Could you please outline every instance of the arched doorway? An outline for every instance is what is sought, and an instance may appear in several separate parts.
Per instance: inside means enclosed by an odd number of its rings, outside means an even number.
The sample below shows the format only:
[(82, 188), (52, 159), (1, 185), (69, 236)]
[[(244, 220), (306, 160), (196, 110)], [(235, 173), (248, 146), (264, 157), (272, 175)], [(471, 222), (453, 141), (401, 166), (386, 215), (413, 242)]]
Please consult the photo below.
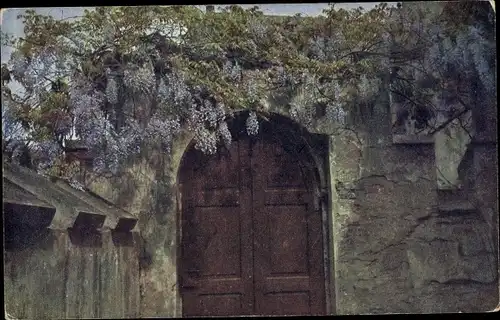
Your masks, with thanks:
[(272, 121), (263, 121), (257, 137), (250, 137), (246, 134), (243, 117), (235, 117), (231, 127), (234, 140), (229, 148), (225, 148), (212, 156), (204, 155), (193, 147), (189, 147), (182, 161), (179, 179), (181, 195), (181, 218), (179, 276), (182, 301), (183, 316), (276, 315), (321, 315), (326, 313), (325, 288), (324, 234), (321, 211), (315, 203), (315, 192), (318, 176), (304, 141), (290, 136), (290, 129), (285, 125)]

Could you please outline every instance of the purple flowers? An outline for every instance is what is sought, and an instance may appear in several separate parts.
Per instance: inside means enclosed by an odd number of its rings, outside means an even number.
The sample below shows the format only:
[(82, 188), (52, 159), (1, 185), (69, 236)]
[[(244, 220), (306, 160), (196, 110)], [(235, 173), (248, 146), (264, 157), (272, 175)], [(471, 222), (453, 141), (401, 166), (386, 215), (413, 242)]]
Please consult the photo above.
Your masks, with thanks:
[(257, 135), (259, 130), (259, 125), (256, 113), (252, 111), (251, 111), (246, 121), (246, 128), (248, 135)]

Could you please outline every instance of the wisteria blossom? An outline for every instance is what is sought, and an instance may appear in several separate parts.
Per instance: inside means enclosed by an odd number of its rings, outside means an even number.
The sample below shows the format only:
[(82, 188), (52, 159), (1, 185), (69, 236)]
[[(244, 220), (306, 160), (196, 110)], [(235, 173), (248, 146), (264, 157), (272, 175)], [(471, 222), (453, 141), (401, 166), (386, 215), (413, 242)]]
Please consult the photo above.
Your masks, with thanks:
[(256, 113), (252, 111), (253, 112), (250, 112), (248, 117), (246, 121), (246, 128), (248, 135), (249, 135), (253, 136), (258, 134), (259, 128), (259, 124)]
[(208, 154), (215, 154), (221, 145), (229, 146), (233, 138), (228, 119), (237, 110), (246, 110), (245, 130), (250, 137), (260, 133), (260, 122), (271, 101), (292, 119), (309, 129), (313, 129), (320, 117), (331, 126), (345, 126), (352, 106), (369, 105), (389, 89), (389, 100), (413, 111), (417, 106), (429, 108), (437, 126), (446, 121), (452, 104), (446, 102), (451, 97), (459, 108), (470, 109), (496, 99), (496, 43), (490, 29), (478, 22), (449, 27), (456, 21), (449, 16), (447, 24), (433, 16), (423, 19), (418, 9), (392, 9), (380, 3), (371, 11), (327, 9), (322, 17), (288, 17), (284, 19), (269, 18), (260, 11), (230, 8), (216, 15), (203, 13), (195, 8), (180, 9), (170, 6), (130, 10), (123, 7), (106, 7), (101, 10), (87, 12), (84, 19), (67, 23), (29, 13), (25, 15), (25, 38), (10, 43), (14, 48), (10, 61), (2, 66), (2, 82), (5, 73), (22, 88), (17, 94), (2, 87), (2, 103), (3, 137), (12, 150), (29, 139), (42, 167), (49, 167), (64, 154), (65, 143), (78, 139), (95, 155), (94, 166), (96, 171), (117, 173), (127, 159), (141, 152), (143, 146), (152, 145), (168, 154), (177, 135), (186, 130), (194, 134), (196, 148)]

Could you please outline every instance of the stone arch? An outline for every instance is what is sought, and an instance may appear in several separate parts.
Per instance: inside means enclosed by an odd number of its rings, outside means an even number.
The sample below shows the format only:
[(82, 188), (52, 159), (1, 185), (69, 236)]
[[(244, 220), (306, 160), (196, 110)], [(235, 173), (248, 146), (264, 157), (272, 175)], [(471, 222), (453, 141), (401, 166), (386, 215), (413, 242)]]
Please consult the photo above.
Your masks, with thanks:
[[(305, 127), (280, 112), (273, 112), (259, 118), (260, 130), (264, 126), (278, 134), (287, 147), (303, 149), (305, 170), (309, 173), (311, 191), (314, 196), (314, 210), (321, 213), (322, 221), (323, 258), (326, 306), (326, 311), (329, 315), (334, 312), (335, 304), (333, 300), (334, 291), (332, 287), (334, 274), (333, 266), (332, 229), (330, 195), (330, 183), (328, 158), (329, 152), (329, 135), (310, 133)], [(188, 134), (178, 140), (178, 154), (175, 158), (176, 162), (172, 165), (176, 169), (177, 203), (176, 225), (177, 231), (177, 251), (179, 254), (182, 243), (182, 207), (180, 203), (183, 178), (182, 172), (185, 166), (190, 166), (185, 156), (193, 148), (195, 143), (193, 134)], [(228, 118), (228, 125), (234, 138), (238, 138), (237, 128), (245, 128), (244, 124), (248, 115), (248, 110), (239, 110), (231, 114)], [(180, 279), (181, 255), (177, 254), (177, 276), (179, 289), (182, 279)], [(177, 297), (177, 310), (181, 310), (182, 300), (179, 290)]]
[[(324, 134), (320, 134), (310, 133), (305, 127), (293, 120), (280, 111), (269, 113), (266, 119), (260, 118), (259, 121), (266, 121), (275, 124), (281, 124), (280, 129), (285, 130), (290, 134), (290, 141), (297, 139), (308, 150), (307, 154), (311, 163), (314, 167), (316, 181), (318, 189), (325, 190), (329, 188), (328, 175), (327, 169), (328, 165), (322, 161), (322, 157), (328, 153), (328, 135)], [(194, 134), (190, 133), (184, 135), (175, 142), (179, 146), (171, 149), (178, 150), (177, 154), (173, 156), (173, 162), (172, 166), (176, 169), (176, 182), (180, 183), (180, 174), (185, 155), (188, 150), (193, 147), (195, 143), (194, 138)], [(234, 119), (238, 122), (243, 122), (249, 112), (245, 110), (238, 110), (229, 115), (230, 123)]]
[[(328, 195), (330, 186), (328, 157), (329, 145), (329, 136), (325, 134), (319, 134), (311, 133), (303, 126), (279, 111), (270, 113), (265, 119), (259, 118), (260, 123), (264, 121), (276, 126), (272, 129), (277, 129), (284, 133), (289, 134), (287, 143), (296, 141), (307, 150), (306, 154), (310, 171), (314, 174), (313, 185), (313, 190), (320, 203), (327, 202)], [(195, 145), (194, 135), (190, 133), (180, 138), (177, 142), (179, 146), (172, 150), (178, 150), (178, 154), (174, 158), (173, 168), (176, 168), (176, 186), (181, 182), (181, 173), (186, 153)], [(237, 124), (241, 127), (248, 114), (248, 110), (237, 110), (230, 115), (229, 122), (240, 122)], [(230, 123), (229, 127), (235, 126)]]

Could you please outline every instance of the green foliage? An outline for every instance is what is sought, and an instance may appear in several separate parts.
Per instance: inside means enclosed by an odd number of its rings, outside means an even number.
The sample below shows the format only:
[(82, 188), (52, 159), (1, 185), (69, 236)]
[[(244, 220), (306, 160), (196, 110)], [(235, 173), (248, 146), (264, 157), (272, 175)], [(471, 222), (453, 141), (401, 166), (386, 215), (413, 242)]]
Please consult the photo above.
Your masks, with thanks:
[[(224, 141), (229, 141), (225, 121), (234, 109), (249, 109), (258, 115), (266, 112), (263, 101), (276, 93), (288, 95), (292, 111), (303, 124), (310, 124), (314, 105), (325, 104), (331, 121), (341, 124), (349, 105), (372, 99), (379, 91), (390, 70), (403, 70), (412, 75), (416, 65), (423, 63), (421, 55), (434, 45), (429, 26), (437, 26), (441, 34), (454, 39), (461, 28), (455, 24), (440, 22), (449, 12), (434, 18), (423, 10), (399, 10), (381, 4), (369, 11), (336, 9), (333, 5), (320, 17), (301, 17), (265, 16), (257, 7), (249, 9), (233, 6), (214, 12), (205, 13), (192, 6), (99, 7), (86, 13), (78, 20), (59, 20), (28, 10), (19, 18), (23, 20), (25, 37), (17, 39), (2, 36), (2, 42), (15, 47), (9, 66), (2, 66), (2, 81), (17, 80), (25, 90), (24, 96), (16, 96), (3, 89), (3, 95), (9, 102), (15, 119), (23, 124), (27, 136), (34, 141), (51, 140), (62, 148), (66, 140), (74, 138), (74, 130), (92, 147), (117, 151), (111, 155), (102, 153), (102, 159), (111, 158), (126, 148), (128, 154), (151, 135), (162, 138), (166, 149), (179, 124), (188, 123), (197, 135), (212, 145), (201, 149), (213, 150), (215, 131), (223, 132)], [(397, 90), (401, 92), (414, 91), (417, 86), (427, 102), (432, 90), (418, 86), (414, 80)], [(83, 122), (95, 122), (98, 129), (93, 129)], [(414, 101), (416, 94), (406, 100)], [(428, 73), (438, 79), (434, 71)], [(445, 83), (442, 75), (438, 83)]]
[[(240, 63), (243, 69), (266, 69), (272, 66), (282, 65), (291, 73), (312, 72), (321, 76), (329, 76), (340, 73), (348, 74), (352, 77), (364, 73), (368, 67), (366, 61), (359, 63), (350, 63), (345, 59), (321, 62), (307, 56), (310, 39), (314, 36), (332, 36), (333, 32), (342, 33), (344, 41), (342, 51), (349, 57), (349, 50), (366, 48), (374, 45), (374, 40), (381, 35), (374, 26), (383, 18), (385, 11), (384, 6), (364, 16), (359, 9), (352, 12), (329, 10), (328, 18), (266, 17), (256, 8), (245, 10), (235, 5), (220, 12), (203, 13), (194, 7), (186, 6), (163, 6), (159, 7), (100, 7), (93, 11), (86, 11), (83, 17), (76, 21), (58, 21), (51, 17), (36, 14), (34, 10), (29, 10), (21, 17), (25, 26), (25, 37), (16, 41), (16, 48), (27, 60), (48, 49), (53, 50), (69, 63), (67, 68), (82, 73), (95, 82), (114, 59), (119, 64), (131, 63), (146, 64), (145, 54), (159, 54), (164, 63), (173, 66), (192, 83), (207, 86), (213, 95), (220, 95), (228, 105), (241, 108), (239, 104), (248, 100), (244, 98), (245, 89), (237, 86), (222, 75), (222, 64), (229, 56)], [(262, 94), (269, 90), (269, 86), (257, 86)], [(155, 29), (164, 34), (155, 33)]]

